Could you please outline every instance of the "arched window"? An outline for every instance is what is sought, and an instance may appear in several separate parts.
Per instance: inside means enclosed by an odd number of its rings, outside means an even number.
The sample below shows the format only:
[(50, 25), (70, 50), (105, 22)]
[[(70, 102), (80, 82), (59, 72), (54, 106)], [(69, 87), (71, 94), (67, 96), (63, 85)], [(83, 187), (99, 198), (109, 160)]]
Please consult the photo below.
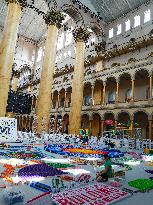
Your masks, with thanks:
[(150, 9), (149, 9), (145, 11), (144, 14), (144, 23), (148, 22), (148, 20), (149, 22), (151, 18), (151, 14)]
[(134, 27), (136, 27), (140, 25), (140, 16), (138, 15), (134, 17)]
[(128, 19), (125, 23), (125, 31), (131, 30), (130, 29), (130, 20)]
[(122, 27), (120, 23), (118, 26), (117, 24), (117, 35), (121, 34), (122, 30)]
[(109, 31), (109, 38), (112, 38), (114, 33), (114, 29), (112, 27)]
[(43, 51), (42, 47), (40, 47), (37, 54), (37, 62), (41, 61), (42, 57), (42, 53)]
[(73, 34), (72, 33), (73, 27), (71, 27), (71, 30), (66, 33), (66, 37), (65, 46), (67, 46), (71, 44), (73, 39)]
[(61, 33), (58, 38), (57, 46), (57, 50), (59, 50), (63, 48), (64, 44), (64, 33)]
[(108, 103), (110, 104), (114, 104), (115, 102), (115, 91), (110, 91), (108, 94)]

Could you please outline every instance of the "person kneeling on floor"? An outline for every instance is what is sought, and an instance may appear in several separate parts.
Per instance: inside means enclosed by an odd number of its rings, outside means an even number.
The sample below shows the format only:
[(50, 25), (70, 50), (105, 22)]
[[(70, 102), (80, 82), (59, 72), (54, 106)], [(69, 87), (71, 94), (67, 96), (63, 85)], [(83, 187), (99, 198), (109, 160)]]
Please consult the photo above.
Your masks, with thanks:
[(108, 155), (104, 155), (104, 163), (105, 169), (101, 171), (96, 174), (96, 180), (99, 182), (108, 181), (108, 178), (111, 177), (112, 177), (112, 172), (113, 174), (112, 169), (112, 165), (110, 159)]

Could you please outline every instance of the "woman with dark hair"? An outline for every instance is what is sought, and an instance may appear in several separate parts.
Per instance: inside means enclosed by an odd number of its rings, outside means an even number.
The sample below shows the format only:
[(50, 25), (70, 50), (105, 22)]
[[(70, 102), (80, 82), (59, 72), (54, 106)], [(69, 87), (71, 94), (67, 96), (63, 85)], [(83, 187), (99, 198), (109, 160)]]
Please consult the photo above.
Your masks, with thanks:
[(96, 175), (96, 179), (98, 182), (107, 181), (108, 181), (108, 178), (111, 177), (112, 177), (112, 165), (109, 157), (106, 153), (106, 155), (104, 155), (104, 163), (105, 169), (104, 170), (97, 173)]

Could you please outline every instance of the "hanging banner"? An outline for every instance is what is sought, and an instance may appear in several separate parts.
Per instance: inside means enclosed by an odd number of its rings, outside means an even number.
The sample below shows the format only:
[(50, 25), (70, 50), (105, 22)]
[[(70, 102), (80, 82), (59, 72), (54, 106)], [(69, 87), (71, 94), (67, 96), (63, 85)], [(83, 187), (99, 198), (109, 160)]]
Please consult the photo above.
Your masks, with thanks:
[(0, 141), (16, 141), (17, 139), (17, 120), (15, 118), (11, 118), (3, 117), (5, 118), (0, 118)]

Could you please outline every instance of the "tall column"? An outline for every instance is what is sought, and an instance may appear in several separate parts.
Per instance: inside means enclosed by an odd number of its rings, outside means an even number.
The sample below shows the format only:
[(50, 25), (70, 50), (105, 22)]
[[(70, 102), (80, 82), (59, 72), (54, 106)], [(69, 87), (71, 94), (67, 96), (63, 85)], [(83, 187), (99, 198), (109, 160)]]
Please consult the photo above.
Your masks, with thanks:
[(60, 106), (60, 92), (58, 92), (58, 109)]
[(92, 85), (92, 107), (94, 104), (94, 85)]
[(90, 137), (92, 134), (92, 122), (93, 120), (91, 116), (89, 119), (89, 125)]
[(152, 83), (152, 74), (150, 77), (150, 99), (151, 101), (153, 96), (152, 95), (153, 84)]
[(101, 134), (103, 134), (104, 130), (104, 119), (102, 119), (101, 122)]
[(118, 104), (119, 100), (119, 81), (117, 79), (116, 86), (116, 96), (115, 103)]
[(92, 132), (92, 123), (93, 119), (89, 119), (89, 123), (90, 131), (90, 135)]
[(152, 127), (153, 123), (152, 125), (152, 120), (153, 119), (149, 120), (149, 139), (152, 140), (153, 138)]
[(118, 119), (115, 119), (115, 130), (117, 130), (118, 123)]
[(132, 116), (131, 121), (131, 138), (134, 138), (134, 121), (133, 123), (134, 120)]
[(106, 102), (106, 82), (103, 82), (103, 104), (107, 103)]
[(21, 15), (22, 8), (26, 6), (26, 0), (25, 1), (21, 0), (6, 0), (7, 4), (8, 4), (7, 13), (3, 34), (0, 43), (0, 117), (4, 117), (6, 113), (6, 109), (8, 96), (10, 82), (12, 67), (14, 59), (14, 56), (17, 39), (18, 28)]
[(65, 100), (64, 105), (66, 109), (67, 106), (67, 91), (65, 89)]
[(59, 12), (54, 9), (51, 9), (45, 16), (44, 18), (45, 22), (48, 26), (47, 36), (45, 44), (45, 51), (43, 63), (42, 67), (40, 85), (38, 99), (37, 109), (36, 113), (38, 117), (38, 121), (37, 132), (41, 133), (42, 129), (42, 120), (45, 116), (46, 121), (45, 130), (47, 133), (49, 130), (49, 118), (52, 105), (51, 97), (50, 97), (52, 89), (53, 77), (55, 65), (56, 55), (56, 48), (58, 32), (58, 27), (62, 22), (64, 18), (64, 16)]
[(103, 102), (103, 85), (101, 83), (101, 100), (100, 104), (104, 103)]
[(88, 39), (90, 35), (90, 34), (85, 28), (79, 27), (81, 28), (76, 29), (74, 33), (74, 37), (76, 42), (76, 58), (75, 62), (73, 78), (72, 89), (72, 98), (70, 112), (70, 119), (69, 130), (70, 134), (79, 134), (79, 131), (81, 123), (81, 114), (83, 99), (83, 89), (84, 71), (84, 63), (85, 47), (85, 43)]
[(135, 83), (135, 79), (132, 79), (131, 84), (132, 82), (132, 100), (130, 101), (134, 102), (134, 91)]

